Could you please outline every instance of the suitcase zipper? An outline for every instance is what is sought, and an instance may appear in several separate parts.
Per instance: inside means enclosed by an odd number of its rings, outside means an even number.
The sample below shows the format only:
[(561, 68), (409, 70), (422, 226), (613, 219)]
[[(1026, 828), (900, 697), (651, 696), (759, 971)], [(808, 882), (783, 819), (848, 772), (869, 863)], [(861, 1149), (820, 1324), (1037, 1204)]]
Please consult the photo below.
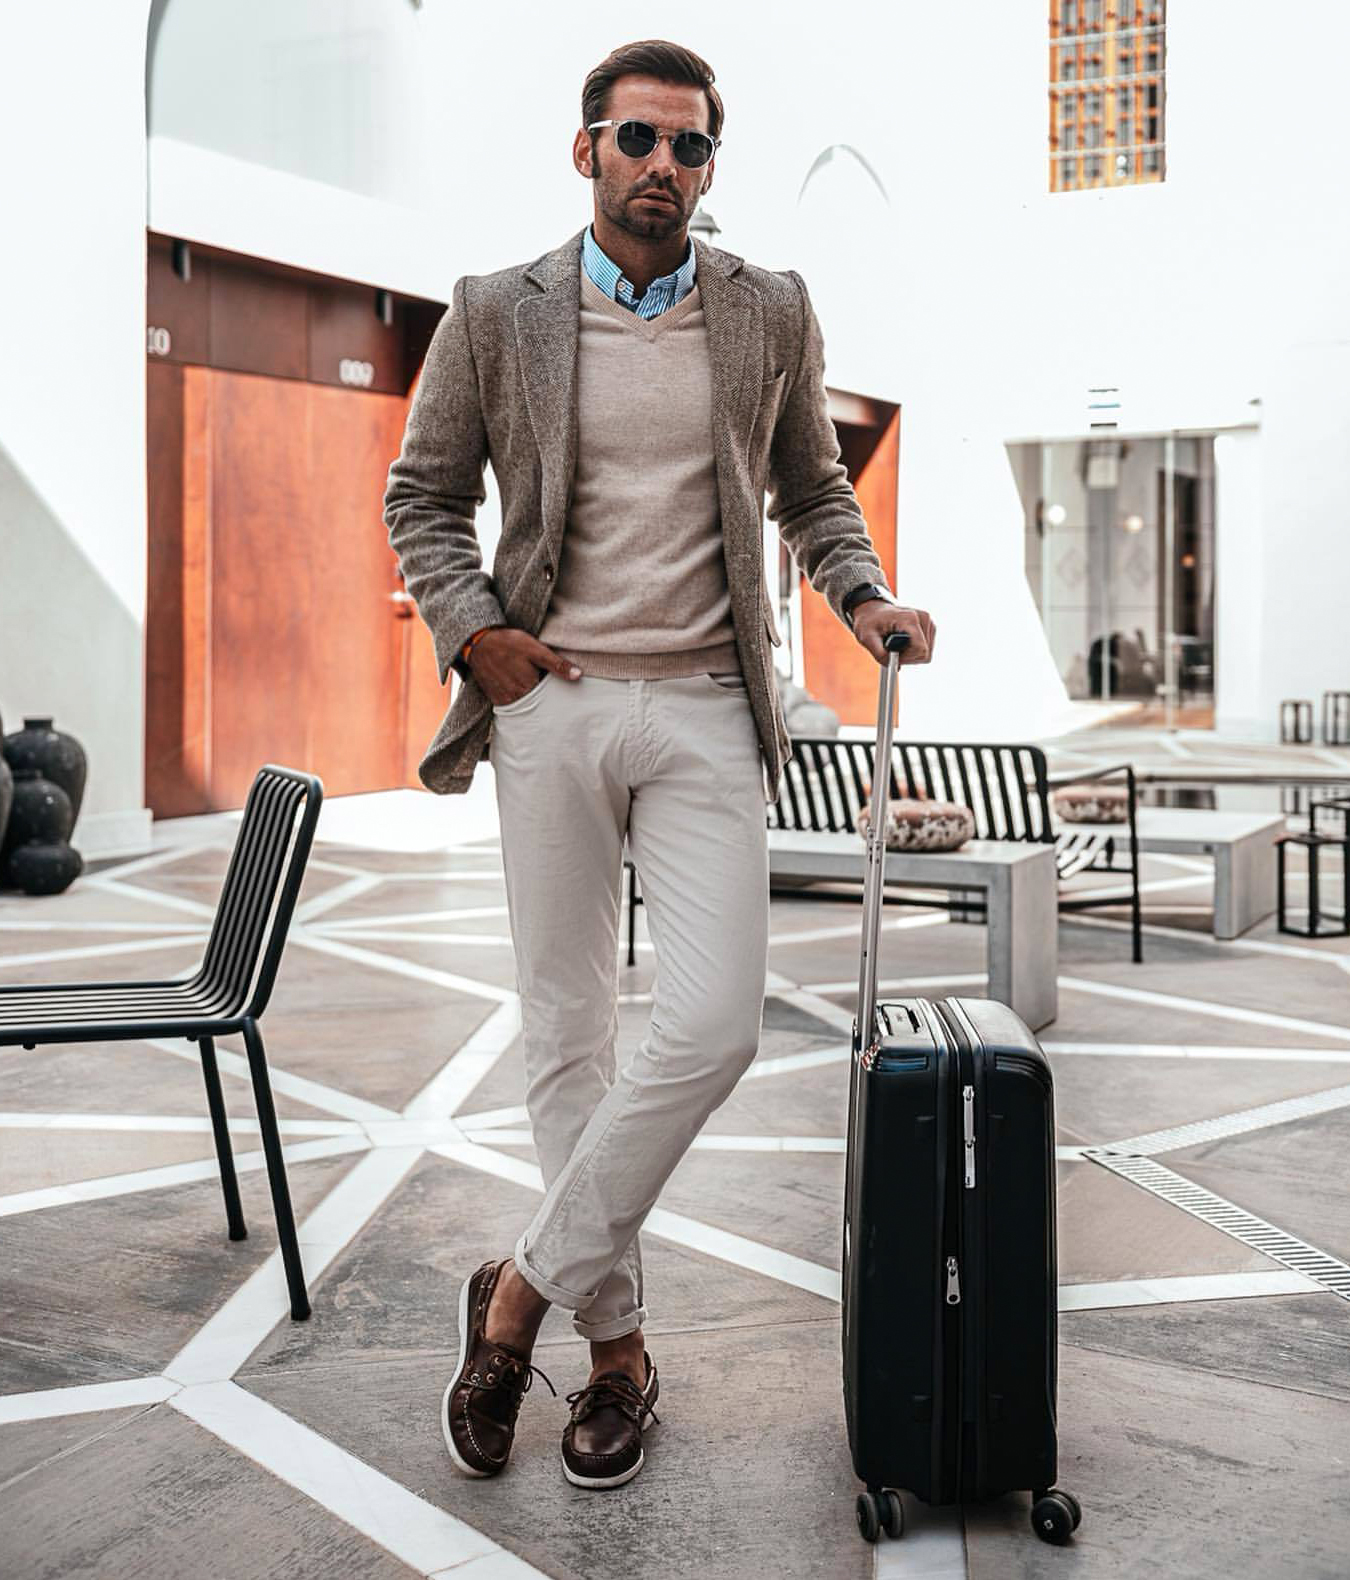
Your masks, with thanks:
[(961, 1299), (958, 1258), (953, 1255), (947, 1257), (946, 1266), (947, 1277), (946, 1288), (946, 1303), (953, 1306), (960, 1303)]
[(973, 1085), (964, 1085), (963, 1090), (964, 1173), (964, 1185), (967, 1190), (973, 1189), (975, 1185), (975, 1097)]

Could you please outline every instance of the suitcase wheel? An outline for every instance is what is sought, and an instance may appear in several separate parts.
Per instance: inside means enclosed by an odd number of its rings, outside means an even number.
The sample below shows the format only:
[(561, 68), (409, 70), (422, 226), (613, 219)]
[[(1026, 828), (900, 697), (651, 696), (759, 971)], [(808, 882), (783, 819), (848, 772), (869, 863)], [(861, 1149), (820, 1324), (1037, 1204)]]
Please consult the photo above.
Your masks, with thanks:
[(1035, 1494), (1031, 1515), (1031, 1525), (1038, 1537), (1047, 1542), (1058, 1545), (1066, 1543), (1081, 1523), (1081, 1507), (1073, 1495), (1060, 1488)]
[(881, 1489), (875, 1492), (860, 1493), (856, 1499), (855, 1511), (859, 1530), (864, 1540), (874, 1544), (882, 1530), (891, 1539), (900, 1539), (904, 1530), (904, 1512), (899, 1494), (891, 1489)]
[(869, 1493), (860, 1493), (857, 1497), (855, 1507), (856, 1518), (859, 1531), (864, 1540), (870, 1543), (876, 1543), (880, 1530), (880, 1517), (874, 1496)]

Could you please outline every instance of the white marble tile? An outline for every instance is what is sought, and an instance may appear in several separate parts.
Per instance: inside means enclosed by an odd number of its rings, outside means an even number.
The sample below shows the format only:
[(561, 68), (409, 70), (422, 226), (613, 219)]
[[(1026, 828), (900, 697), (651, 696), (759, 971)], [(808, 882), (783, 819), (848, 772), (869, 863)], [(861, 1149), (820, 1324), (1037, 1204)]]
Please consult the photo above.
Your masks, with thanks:
[(1321, 1284), (1290, 1271), (1273, 1271), (1186, 1276), (1060, 1286), (1058, 1309), (1062, 1312), (1121, 1308), (1135, 1306), (1249, 1298), (1287, 1294), (1330, 1293)]
[[(224, 1381), (187, 1388), (173, 1397), (172, 1406), (425, 1576), (499, 1553), (497, 1542), (428, 1502), (264, 1400), (233, 1383)], [(539, 1573), (525, 1565), (512, 1572), (521, 1576)]]
[(959, 1509), (930, 1508), (906, 1493), (902, 1498), (905, 1511), (904, 1535), (897, 1542), (882, 1536), (875, 1545), (874, 1580), (964, 1580), (968, 1572), (963, 1518)]
[(162, 1376), (154, 1376), (0, 1396), (0, 1425), (40, 1420), (154, 1404), (170, 1398), (180, 1385)]
[(1350, 1043), (1350, 1026), (1300, 1018), (1197, 998), (1159, 992), (1115, 983), (1101, 982), (1077, 977), (1059, 976), (1060, 991), (1076, 992), (1091, 996), (1113, 998), (1147, 1006), (1177, 1010), (1218, 1019), (1329, 1038)]
[(380, 951), (362, 949), (329, 935), (302, 933), (292, 940), (293, 944), (397, 976), (404, 976), (452, 990), (469, 996), (486, 998), (502, 1002), (515, 996), (514, 990), (502, 988), (477, 979), (433, 968)]
[[(14, 1216), (53, 1207), (108, 1198), (219, 1177), (218, 1164), (214, 1156), (198, 1161), (181, 1163), (0, 1196), (0, 1217)], [(285, 1145), (283, 1151), (286, 1162), (292, 1164), (366, 1149), (368, 1144), (364, 1136), (344, 1135)], [(241, 1173), (265, 1168), (265, 1157), (261, 1151), (235, 1154), (235, 1171)]]
[(453, 1055), (438, 1073), (407, 1105), (403, 1113), (411, 1118), (437, 1115), (452, 1116), (471, 1096), (473, 1091), (521, 1032), (521, 1009), (518, 995), (513, 993), (493, 1010)]
[[(289, 1298), (279, 1251), (275, 1251), (227, 1300), (164, 1368), (165, 1374), (181, 1384), (216, 1381), (230, 1378), (289, 1310)], [(363, 1228), (421, 1157), (421, 1147), (384, 1148), (368, 1153), (297, 1227), (307, 1281), (312, 1285), (342, 1248)]]

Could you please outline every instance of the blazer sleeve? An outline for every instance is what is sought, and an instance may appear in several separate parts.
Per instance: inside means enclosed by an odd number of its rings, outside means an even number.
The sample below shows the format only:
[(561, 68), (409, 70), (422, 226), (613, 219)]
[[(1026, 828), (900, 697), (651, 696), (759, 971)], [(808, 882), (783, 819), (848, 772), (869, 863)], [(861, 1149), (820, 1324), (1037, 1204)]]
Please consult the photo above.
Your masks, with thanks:
[(485, 571), (473, 520), (485, 497), (484, 474), (488, 451), (478, 379), (470, 340), (464, 278), (458, 281), (430, 343), (406, 424), (400, 453), (389, 469), (382, 516), (406, 586), (433, 638), (442, 685), (451, 667), (467, 675), (458, 649), (480, 627), (507, 623), (490, 576)]
[(769, 457), (769, 514), (811, 587), (822, 594), (837, 617), (846, 623), (841, 600), (857, 586), (872, 582), (888, 585), (841, 458), (836, 432), (828, 414), (824, 375), (823, 338), (803, 280), (795, 271), (787, 271), (801, 298), (800, 360), (774, 430)]

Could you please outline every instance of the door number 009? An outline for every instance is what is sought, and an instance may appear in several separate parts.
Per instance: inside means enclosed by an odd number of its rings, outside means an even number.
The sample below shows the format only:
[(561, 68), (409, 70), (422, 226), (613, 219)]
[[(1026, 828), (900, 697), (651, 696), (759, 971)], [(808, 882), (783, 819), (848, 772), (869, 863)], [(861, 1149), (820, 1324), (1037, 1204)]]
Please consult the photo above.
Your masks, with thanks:
[[(375, 377), (375, 365), (369, 361), (344, 357), (339, 362), (339, 379), (342, 384), (359, 387), (371, 387)], [(172, 337), (168, 328), (152, 325), (147, 327), (147, 352), (151, 355), (163, 357), (169, 355), (172, 347)]]

